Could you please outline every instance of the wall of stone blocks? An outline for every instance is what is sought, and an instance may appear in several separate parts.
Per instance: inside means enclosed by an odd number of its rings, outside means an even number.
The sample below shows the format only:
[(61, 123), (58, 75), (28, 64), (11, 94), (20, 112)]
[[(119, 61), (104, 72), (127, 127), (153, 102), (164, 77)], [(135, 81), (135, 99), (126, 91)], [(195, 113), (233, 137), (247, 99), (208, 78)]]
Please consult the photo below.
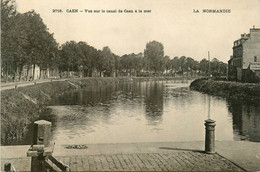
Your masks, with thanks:
[(244, 43), (243, 46), (243, 69), (247, 69), (249, 65), (250, 62), (254, 62), (254, 58), (256, 55), (257, 59), (257, 62), (260, 62), (260, 40), (254, 40), (250, 39)]

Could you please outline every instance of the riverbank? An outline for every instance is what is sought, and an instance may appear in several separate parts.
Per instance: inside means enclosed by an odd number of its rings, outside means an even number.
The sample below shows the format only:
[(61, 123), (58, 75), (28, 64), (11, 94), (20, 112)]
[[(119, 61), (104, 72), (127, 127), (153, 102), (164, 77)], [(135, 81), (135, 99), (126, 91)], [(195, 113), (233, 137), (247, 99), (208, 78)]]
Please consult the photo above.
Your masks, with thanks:
[(44, 111), (46, 106), (53, 97), (58, 96), (62, 94), (67, 91), (78, 89), (83, 87), (94, 86), (98, 84), (104, 85), (117, 82), (129, 80), (128, 78), (85, 78), (81, 79), (71, 79), (60, 81), (46, 82), (32, 85), (28, 85), (14, 89), (5, 90), (1, 92), (1, 140), (2, 144), (6, 144), (2, 141), (12, 140), (13, 139), (18, 140), (25, 136), (27, 131), (27, 126), (34, 121), (39, 118), (40, 114)]
[(218, 96), (230, 99), (244, 100), (249, 101), (255, 102), (259, 102), (260, 94), (260, 84), (248, 83), (231, 82), (227, 81), (217, 81), (205, 79), (197, 79), (192, 82), (190, 86), (191, 89), (194, 90), (212, 95)]
[[(46, 83), (51, 82), (63, 81), (72, 80), (72, 78), (58, 79), (54, 78), (52, 79), (37, 80), (31, 81), (11, 82), (6, 83), (2, 82), (1, 85), (1, 91), (8, 90), (20, 87), (24, 87), (33, 85), (38, 84)], [(118, 77), (116, 78), (127, 80), (144, 81), (148, 81), (155, 80), (159, 81), (176, 80), (184, 80), (182, 81), (193, 80), (197, 78), (195, 77)], [(94, 77), (90, 78), (76, 78), (73, 80), (82, 80), (90, 79), (93, 80)], [(104, 78), (97, 77), (96, 79), (100, 79), (103, 80)]]
[[(104, 159), (104, 164), (107, 164), (109, 168), (104, 171), (120, 171), (126, 170), (131, 171), (142, 171), (137, 169), (131, 169), (132, 166), (151, 169), (148, 171), (154, 171), (154, 168), (159, 168), (156, 170), (168, 171), (167, 168), (177, 171), (189, 171), (193, 170), (198, 171), (236, 171), (244, 169), (248, 171), (256, 171), (260, 170), (260, 143), (241, 141), (216, 141), (216, 150), (217, 154), (214, 156), (203, 153), (204, 147), (204, 141), (191, 141), (189, 142), (166, 142), (144, 143), (137, 143), (93, 144), (86, 144), (88, 149), (66, 149), (67, 145), (55, 145), (53, 156), (59, 159), (71, 167), (71, 169), (79, 171), (81, 170), (88, 171), (92, 165), (91, 170), (96, 171), (102, 171), (105, 166), (98, 165), (103, 158), (111, 159), (111, 157), (122, 163), (126, 169), (119, 165), (115, 164), (111, 164)], [(26, 153), (30, 146), (28, 144), (23, 146), (1, 146), (2, 157), (2, 169), (4, 164), (4, 163), (11, 162), (18, 170), (20, 165), (21, 170), (29, 170), (30, 166), (30, 158), (26, 157)], [(93, 164), (88, 164), (85, 160), (94, 158)], [(137, 161), (132, 161), (138, 156), (144, 163)], [(232, 170), (233, 165), (237, 166), (238, 168)], [(228, 165), (223, 163), (228, 161), (231, 166)], [(176, 165), (176, 159), (178, 162)], [(124, 164), (130, 162), (130, 164)]]
[(28, 125), (39, 118), (39, 117), (45, 110), (45, 108), (53, 98), (65, 93), (66, 92), (86, 87), (90, 87), (100, 85), (104, 86), (110, 84), (115, 84), (121, 82), (143, 81), (162, 80), (181, 80), (186, 81), (192, 78), (185, 78), (181, 77), (171, 78), (172, 77), (164, 78), (166, 77), (151, 78), (147, 77), (135, 78), (126, 77), (122, 78), (97, 78), (80, 78), (68, 79), (60, 81), (61, 80), (46, 81), (42, 83), (30, 83), (31, 85), (27, 85), (23, 82), (23, 86), (17, 85), (16, 90), (14, 86), (7, 85), (14, 89), (10, 89), (2, 90), (1, 94), (1, 140), (4, 145), (12, 142), (12, 140), (17, 140), (14, 142), (21, 144), (25, 144), (18, 141), (22, 138), (27, 136)]

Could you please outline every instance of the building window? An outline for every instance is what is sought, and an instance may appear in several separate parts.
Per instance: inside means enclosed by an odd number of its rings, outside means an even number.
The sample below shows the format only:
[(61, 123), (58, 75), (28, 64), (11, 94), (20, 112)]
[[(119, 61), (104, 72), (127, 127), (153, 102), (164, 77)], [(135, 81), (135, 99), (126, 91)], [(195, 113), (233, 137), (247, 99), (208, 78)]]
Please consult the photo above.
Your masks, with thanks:
[(254, 56), (254, 62), (257, 62), (257, 56)]

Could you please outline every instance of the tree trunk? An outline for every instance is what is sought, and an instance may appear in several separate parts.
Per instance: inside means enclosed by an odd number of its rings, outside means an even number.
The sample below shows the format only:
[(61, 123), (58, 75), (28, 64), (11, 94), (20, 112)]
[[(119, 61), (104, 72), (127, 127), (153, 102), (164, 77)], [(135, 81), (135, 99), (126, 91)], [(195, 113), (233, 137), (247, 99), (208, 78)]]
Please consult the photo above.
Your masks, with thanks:
[(90, 75), (90, 69), (88, 69), (84, 71), (85, 73), (84, 77), (89, 77)]
[[(17, 81), (16, 80), (16, 75), (17, 77), (16, 72), (18, 71), (14, 71), (13, 76), (14, 74), (13, 78), (13, 82)], [(16, 68), (16, 70), (17, 70), (17, 69)]]
[(19, 67), (16, 67), (16, 71), (14, 71), (14, 82), (18, 81), (17, 80), (17, 76), (19, 72), (17, 71), (19, 71)]
[(39, 78), (41, 81), (42, 77), (42, 69), (40, 67), (40, 74)]
[(82, 75), (84, 77), (86, 77), (86, 71), (84, 70), (81, 71), (83, 72)]
[(19, 83), (21, 81), (22, 77), (22, 70), (20, 70), (19, 73)]
[(72, 75), (69, 76), (73, 78), (75, 76), (73, 75), (74, 73), (73, 65), (71, 65), (71, 67)]
[(19, 76), (19, 80), (20, 82), (22, 78), (23, 66), (23, 65), (20, 65)]
[(33, 73), (32, 80), (35, 80), (35, 64), (33, 64)]
[(8, 77), (8, 63), (6, 61), (6, 70), (5, 79), (5, 83), (7, 83)]
[(26, 81), (28, 81), (29, 69), (29, 65), (27, 68), (26, 79)]
[(92, 69), (89, 69), (89, 77), (92, 77)]
[(46, 79), (47, 77), (47, 69), (45, 70), (43, 70), (43, 79)]
[(59, 75), (61, 79), (62, 77), (62, 72), (63, 71), (59, 70)]

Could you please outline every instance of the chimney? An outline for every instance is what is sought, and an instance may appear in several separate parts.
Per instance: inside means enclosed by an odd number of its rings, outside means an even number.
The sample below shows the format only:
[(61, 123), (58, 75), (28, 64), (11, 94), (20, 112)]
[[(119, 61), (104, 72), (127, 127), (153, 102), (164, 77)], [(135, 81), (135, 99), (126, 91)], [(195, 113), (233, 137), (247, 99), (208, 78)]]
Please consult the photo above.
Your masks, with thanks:
[(245, 33), (243, 34), (241, 34), (241, 38), (246, 38), (247, 36), (247, 34)]

